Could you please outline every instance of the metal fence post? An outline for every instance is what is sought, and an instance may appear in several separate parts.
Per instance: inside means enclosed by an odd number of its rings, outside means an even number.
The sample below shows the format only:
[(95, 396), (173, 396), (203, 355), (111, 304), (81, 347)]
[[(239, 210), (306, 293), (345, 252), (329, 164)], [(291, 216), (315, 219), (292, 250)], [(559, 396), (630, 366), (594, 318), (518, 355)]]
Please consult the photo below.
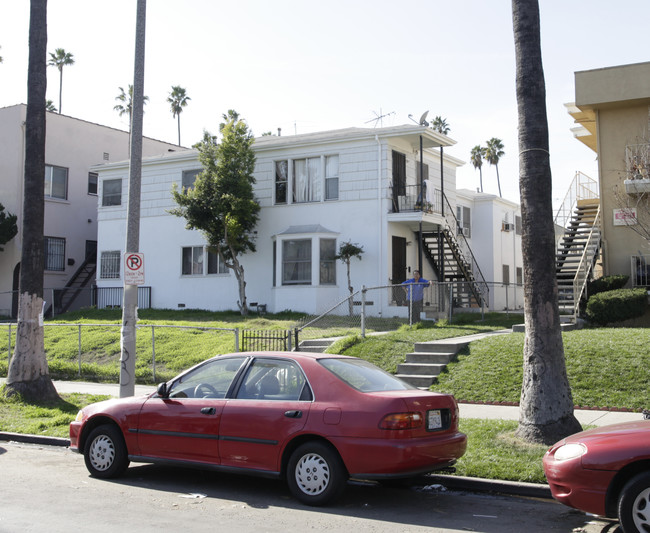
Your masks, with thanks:
[(82, 352), (81, 341), (82, 327), (80, 323), (78, 326), (78, 368), (79, 366), (78, 374), (80, 378), (82, 375)]
[(366, 304), (366, 293), (367, 289), (366, 289), (365, 285), (362, 286), (361, 295), (361, 337), (365, 339), (365, 324)]
[(287, 341), (287, 350), (289, 351), (293, 351), (292, 348), (292, 339), (291, 330), (286, 330), (285, 333)]
[(8, 366), (11, 362), (11, 323), (9, 323), (8, 326)]
[(453, 283), (449, 282), (449, 306), (448, 319), (451, 324), (453, 313)]
[(155, 326), (153, 325), (151, 326), (152, 334), (152, 371), (154, 385), (156, 382), (156, 372), (155, 351)]
[(234, 331), (234, 350), (235, 352), (239, 352), (240, 351), (239, 346), (239, 328), (235, 328)]

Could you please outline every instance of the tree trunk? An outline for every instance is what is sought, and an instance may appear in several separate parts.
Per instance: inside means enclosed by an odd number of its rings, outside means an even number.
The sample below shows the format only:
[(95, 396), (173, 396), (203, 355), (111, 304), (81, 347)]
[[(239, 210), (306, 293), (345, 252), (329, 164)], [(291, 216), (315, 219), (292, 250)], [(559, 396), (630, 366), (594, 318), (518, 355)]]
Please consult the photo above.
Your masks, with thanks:
[(525, 284), (524, 289), (524, 312), (526, 329), (523, 358), (523, 378), (517, 435), (527, 441), (551, 444), (582, 428), (573, 414), (573, 401), (567, 377), (559, 315), (557, 287), (555, 272), (555, 246), (551, 192), (552, 188), (545, 95), (545, 87), (540, 44), (539, 9), (537, 0), (512, 0), (516, 61), (516, 78), (518, 111), (520, 188), (523, 230), (522, 245)]
[(7, 390), (8, 395), (20, 393), (26, 401), (51, 401), (59, 398), (50, 378), (44, 346), (43, 324), (44, 218), (45, 134), (46, 128), (46, 58), (47, 36), (47, 0), (31, 0), (30, 12), (28, 84), (28, 98), (26, 120), (24, 196), (28, 201), (24, 201), (22, 223), (22, 243), (19, 288), (19, 301), (15, 350), (8, 369)]
[(247, 316), (248, 312), (246, 292), (246, 285), (243, 266), (239, 262), (236, 256), (233, 255), (232, 263), (226, 265), (234, 271), (236, 278), (238, 282), (239, 294), (238, 306), (242, 316)]

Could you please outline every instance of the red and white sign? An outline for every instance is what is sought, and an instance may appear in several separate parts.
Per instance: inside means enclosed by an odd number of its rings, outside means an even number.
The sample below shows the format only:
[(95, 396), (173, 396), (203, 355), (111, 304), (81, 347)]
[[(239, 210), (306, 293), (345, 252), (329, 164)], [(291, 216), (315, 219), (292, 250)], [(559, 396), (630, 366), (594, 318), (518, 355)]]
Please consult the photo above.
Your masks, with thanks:
[(635, 225), (638, 223), (637, 218), (637, 211), (635, 207), (629, 207), (631, 208), (613, 209), (613, 226), (626, 226)]
[(142, 285), (145, 283), (144, 279), (144, 254), (140, 253), (131, 253), (124, 253), (124, 281), (126, 285)]

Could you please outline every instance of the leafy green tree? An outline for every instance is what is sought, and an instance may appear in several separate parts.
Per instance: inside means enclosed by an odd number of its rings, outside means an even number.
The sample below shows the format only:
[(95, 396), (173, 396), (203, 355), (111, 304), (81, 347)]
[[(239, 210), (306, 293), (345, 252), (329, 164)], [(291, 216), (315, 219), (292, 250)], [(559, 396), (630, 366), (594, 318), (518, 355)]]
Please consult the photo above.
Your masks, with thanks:
[(172, 115), (178, 119), (178, 145), (181, 146), (180, 114), (187, 105), (191, 98), (186, 93), (186, 89), (180, 86), (172, 86), (172, 90), (169, 95), (167, 101), (171, 106)]
[(555, 272), (555, 240), (552, 203), (552, 191), (544, 74), (541, 55), (539, 6), (537, 0), (512, 0), (513, 23), (516, 59), (516, 90), (518, 111), (519, 163), (522, 222), (523, 227), (522, 250), (524, 273), (524, 303), (525, 335), (523, 359), (523, 378), (517, 435), (527, 441), (551, 444), (582, 428), (573, 413), (574, 407), (567, 375), (559, 315), (557, 284)]
[(4, 205), (0, 203), (0, 251), (4, 251), (3, 245), (10, 241), (18, 233), (17, 220), (17, 216), (5, 211)]
[(57, 112), (57, 110), (52, 100), (48, 99), (46, 101), (46, 111), (55, 112)]
[(450, 132), (450, 127), (445, 119), (440, 116), (436, 116), (432, 122), (431, 127), (439, 133), (446, 135)]
[(505, 155), (504, 148), (503, 144), (501, 140), (493, 137), (486, 142), (486, 148), (485, 157), (488, 162), (496, 168), (498, 188), (499, 192), (499, 196), (502, 197), (500, 183), (499, 175), (498, 164), (501, 158)]
[(480, 191), (483, 192), (482, 175), (482, 168), (483, 160), (486, 155), (486, 148), (479, 145), (476, 145), (471, 151), (470, 158), (471, 162), (475, 169), (478, 169), (480, 174)]
[(0, 251), (5, 250), (2, 246), (11, 240), (18, 233), (17, 222), (17, 216), (9, 213), (5, 213), (5, 208), (0, 202)]
[[(117, 111), (120, 117), (127, 114), (129, 118), (129, 126), (130, 128), (133, 105), (133, 85), (129, 83), (128, 88), (128, 92), (124, 91), (123, 87), (119, 87), (120, 94), (114, 99), (121, 103), (114, 106), (114, 110)], [(146, 104), (150, 98), (147, 96), (143, 96), (143, 103)]]
[(6, 393), (9, 397), (19, 393), (28, 402), (58, 401), (59, 397), (50, 377), (44, 346), (44, 334), (42, 322), (44, 255), (44, 194), (46, 114), (45, 110), (47, 77), (47, 0), (30, 0), (29, 50), (27, 94), (27, 105), (25, 127), (24, 197), (30, 199), (23, 204), (21, 262), (19, 283), (18, 312), (15, 348), (7, 372)]
[(223, 264), (233, 271), (238, 281), (239, 295), (238, 307), (243, 316), (248, 314), (245, 273), (239, 257), (248, 252), (255, 252), (254, 230), (259, 218), (260, 205), (254, 198), (253, 188), (254, 182), (255, 154), (252, 148), (254, 138), (247, 125), (232, 109), (223, 119), (227, 121), (220, 125), (221, 142), (217, 143), (212, 135), (206, 130), (202, 141), (196, 145), (203, 170), (197, 177), (193, 188), (179, 191), (175, 183), (172, 195), (178, 206), (169, 212), (186, 220), (186, 228), (200, 230), (206, 239), (209, 246), (217, 253)]
[(351, 261), (353, 258), (362, 259), (361, 255), (362, 255), (364, 251), (362, 247), (352, 243), (351, 241), (341, 243), (338, 253), (335, 257), (335, 259), (340, 260), (346, 265), (348, 288), (350, 294), (349, 303), (349, 315), (352, 316), (354, 311), (352, 295), (354, 290), (351, 284), (351, 275), (350, 271), (351, 265)]
[(57, 48), (54, 53), (50, 52), (50, 59), (48, 65), (50, 66), (54, 66), (58, 69), (60, 74), (59, 93), (59, 114), (61, 113), (62, 107), (62, 82), (63, 68), (64, 66), (73, 65), (75, 61), (72, 53), (67, 53), (63, 48)]

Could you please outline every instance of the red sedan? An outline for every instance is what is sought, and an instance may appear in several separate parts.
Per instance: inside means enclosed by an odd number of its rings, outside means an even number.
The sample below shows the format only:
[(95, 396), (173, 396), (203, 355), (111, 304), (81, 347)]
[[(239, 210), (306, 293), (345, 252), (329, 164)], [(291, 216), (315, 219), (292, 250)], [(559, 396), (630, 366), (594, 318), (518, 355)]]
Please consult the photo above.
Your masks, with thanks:
[(545, 472), (553, 497), (562, 503), (589, 513), (619, 519), (624, 533), (642, 533), (650, 531), (650, 420), (637, 421), (606, 426), (577, 433), (555, 444), (545, 455), (543, 460)]
[(458, 431), (458, 406), (453, 396), (419, 390), (363, 360), (344, 356), (290, 352), (264, 352), (223, 355), (205, 361), (158, 387), (157, 392), (147, 396), (110, 400), (90, 405), (81, 410), (70, 427), (71, 449), (83, 453), (87, 468), (93, 476), (107, 478), (119, 476), (131, 462), (160, 462), (283, 478), (296, 498), (306, 504), (321, 505), (341, 494), (348, 478), (379, 480), (408, 477), (448, 467), (466, 452), (466, 436)]

